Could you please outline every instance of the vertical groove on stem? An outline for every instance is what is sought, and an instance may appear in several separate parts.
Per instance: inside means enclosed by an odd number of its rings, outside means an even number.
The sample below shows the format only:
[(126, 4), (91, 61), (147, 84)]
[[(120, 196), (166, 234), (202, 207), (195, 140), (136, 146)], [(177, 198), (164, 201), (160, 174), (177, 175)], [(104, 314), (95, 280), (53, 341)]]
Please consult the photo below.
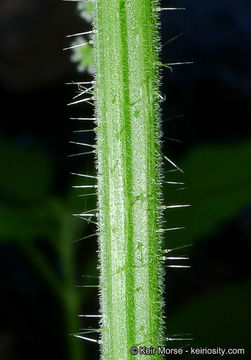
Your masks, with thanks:
[[(130, 347), (140, 345), (157, 347), (163, 344), (163, 279), (161, 258), (162, 244), (162, 234), (156, 231), (161, 227), (162, 217), (162, 159), (160, 147), (159, 74), (158, 0), (95, 0), (95, 36), (94, 43), (96, 78), (97, 155), (98, 181), (99, 235), (100, 289), (102, 319), (101, 328), (102, 332), (102, 359), (123, 360), (130, 359)], [(145, 359), (147, 356), (138, 355), (133, 358)], [(160, 358), (157, 354), (152, 358)]]

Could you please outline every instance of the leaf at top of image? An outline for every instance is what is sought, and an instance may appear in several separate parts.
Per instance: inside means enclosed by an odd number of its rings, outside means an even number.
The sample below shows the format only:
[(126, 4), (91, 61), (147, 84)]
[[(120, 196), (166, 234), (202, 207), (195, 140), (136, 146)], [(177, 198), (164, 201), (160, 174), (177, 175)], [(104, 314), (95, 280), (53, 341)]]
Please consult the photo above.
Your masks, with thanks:
[(91, 1), (85, 0), (87, 1), (82, 1), (78, 3), (78, 7), (79, 13), (82, 18), (88, 22), (92, 23), (94, 16), (94, 3)]
[[(77, 68), (79, 72), (83, 72), (86, 71), (93, 75), (94, 71), (94, 62), (93, 49), (92, 47), (89, 43), (88, 45), (81, 47), (74, 48), (73, 51), (71, 58), (72, 61), (78, 64)], [(79, 36), (73, 43), (72, 46), (76, 45), (87, 42), (84, 38)]]

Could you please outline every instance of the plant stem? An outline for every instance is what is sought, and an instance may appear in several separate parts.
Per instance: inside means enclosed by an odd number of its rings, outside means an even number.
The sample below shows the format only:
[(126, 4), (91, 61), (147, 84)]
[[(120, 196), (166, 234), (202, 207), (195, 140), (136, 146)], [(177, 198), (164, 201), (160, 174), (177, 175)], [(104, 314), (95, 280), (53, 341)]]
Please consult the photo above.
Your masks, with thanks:
[[(152, 0), (95, 0), (95, 37), (94, 46), (96, 73), (97, 158), (98, 174), (99, 235), (100, 285), (102, 321), (101, 325), (102, 341), (102, 359), (125, 360), (131, 358), (130, 347), (139, 345), (157, 347), (163, 345), (163, 303), (162, 296), (163, 290), (161, 252), (161, 235), (158, 231), (162, 220), (161, 170), (162, 158), (160, 148), (159, 87), (158, 1)], [(147, 356), (137, 355), (135, 359), (147, 359)], [(156, 354), (152, 358), (161, 358)]]

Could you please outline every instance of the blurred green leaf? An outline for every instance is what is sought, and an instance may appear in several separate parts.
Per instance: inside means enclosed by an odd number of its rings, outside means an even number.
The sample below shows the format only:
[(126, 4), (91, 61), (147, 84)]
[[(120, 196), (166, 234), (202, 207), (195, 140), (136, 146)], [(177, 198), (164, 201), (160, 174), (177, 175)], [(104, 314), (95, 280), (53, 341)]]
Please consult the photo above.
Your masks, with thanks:
[[(66, 201), (62, 202), (58, 200), (43, 201), (37, 206), (14, 206), (0, 205), (0, 242), (18, 242), (20, 245), (23, 242), (35, 241), (38, 239), (43, 239), (52, 243), (54, 247), (60, 249), (62, 246), (61, 230), (66, 224), (69, 231), (69, 239), (70, 244), (74, 240), (84, 235), (87, 224), (85, 221), (72, 216), (72, 209), (73, 203), (69, 203)], [(75, 200), (76, 208), (74, 209), (77, 213), (77, 203)]]
[(0, 139), (0, 151), (2, 155), (0, 158), (0, 193), (2, 193), (4, 197), (9, 197), (16, 200), (23, 201), (31, 201), (41, 199), (48, 191), (52, 183), (53, 174), (51, 161), (47, 156), (37, 151), (23, 148), (13, 143)]
[[(79, 48), (74, 48), (73, 51), (71, 58), (72, 61), (78, 63), (78, 68), (77, 66), (78, 71), (82, 72), (87, 71), (92, 74), (93, 74), (94, 70), (94, 62), (93, 49), (92, 45), (85, 45), (87, 46), (77, 47)], [(81, 37), (78, 37), (73, 43), (73, 45), (77, 45), (86, 42), (86, 40)]]
[[(251, 309), (250, 305), (251, 301), (251, 282), (249, 281), (229, 287), (218, 289), (206, 294), (201, 295), (184, 304), (172, 314), (168, 315), (168, 334), (190, 333), (194, 340), (189, 342), (192, 347), (205, 347), (212, 348), (218, 346), (224, 348), (245, 348), (246, 352), (246, 357), (240, 357), (247, 359), (247, 352), (250, 352), (250, 347)], [(190, 358), (188, 355), (184, 358)], [(234, 356), (235, 359), (239, 357)], [(190, 357), (194, 358), (194, 355)]]
[(90, 23), (93, 21), (94, 17), (94, 2), (90, 0), (85, 0), (87, 1), (80, 1), (78, 4), (78, 10), (81, 17), (85, 20)]
[[(205, 146), (192, 150), (184, 160), (181, 166), (184, 170), (184, 176), (177, 173), (168, 173), (168, 181), (181, 181), (185, 179), (186, 184), (188, 188), (184, 191), (171, 190), (171, 184), (166, 190), (166, 194), (165, 198), (168, 199), (168, 204), (191, 204), (191, 208), (177, 209), (170, 209), (166, 210), (166, 218), (170, 227), (177, 226), (187, 226), (184, 231), (173, 232), (168, 238), (168, 245), (175, 246), (180, 242), (183, 244), (189, 244), (213, 232), (220, 224), (237, 215), (238, 211), (244, 206), (251, 203), (251, 173), (250, 169), (251, 149), (251, 141), (244, 142), (246, 143), (221, 146)], [(184, 186), (176, 186), (177, 189)]]
[(52, 213), (50, 207), (45, 206), (42, 208), (32, 207), (28, 208), (20, 207), (0, 206), (0, 242), (7, 242), (11, 241), (20, 243), (38, 239), (55, 239), (59, 228), (58, 224), (52, 216), (51, 217)]

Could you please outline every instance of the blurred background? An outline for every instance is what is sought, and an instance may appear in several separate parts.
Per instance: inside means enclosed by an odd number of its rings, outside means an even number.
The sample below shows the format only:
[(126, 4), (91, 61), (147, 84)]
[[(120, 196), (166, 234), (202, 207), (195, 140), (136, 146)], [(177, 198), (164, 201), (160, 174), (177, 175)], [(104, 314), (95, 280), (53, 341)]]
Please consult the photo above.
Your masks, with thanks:
[[(75, 86), (64, 84), (74, 81), (91, 81), (92, 77), (87, 67), (93, 65), (90, 48), (85, 49), (85, 64), (78, 64), (79, 52), (62, 51), (73, 43), (64, 35), (90, 30), (88, 13), (84, 12), (79, 18), (76, 3), (57, 0), (0, 0), (0, 88), (1, 98), (0, 117), (0, 271), (1, 291), (0, 360), (59, 359), (66, 360), (99, 359), (98, 345), (74, 338), (71, 334), (98, 327), (98, 319), (77, 317), (78, 314), (98, 314), (97, 288), (80, 286), (97, 285), (97, 242), (95, 237), (80, 238), (95, 234), (95, 225), (74, 218), (71, 214), (95, 208), (96, 199), (91, 190), (72, 189), (72, 185), (95, 183), (72, 176), (69, 172), (95, 173), (93, 155), (66, 157), (78, 150), (69, 140), (94, 143), (93, 133), (73, 134), (80, 126), (69, 117), (90, 117), (94, 113), (91, 105), (82, 103), (73, 107), (67, 106), (80, 89)], [(192, 204), (190, 208), (168, 210), (166, 218), (171, 227), (186, 226), (184, 230), (169, 233), (165, 240), (167, 248), (178, 248), (172, 253), (190, 256), (191, 270), (167, 268), (166, 290), (167, 336), (174, 337), (178, 334), (190, 334), (194, 341), (172, 342), (171, 346), (244, 348), (247, 355), (233, 358), (250, 359), (251, 303), (250, 257), (251, 247), (251, 179), (250, 160), (251, 156), (250, 109), (251, 4), (249, 0), (162, 1), (162, 6), (187, 7), (186, 11), (161, 12), (162, 62), (166, 64), (183, 61), (193, 61), (194, 65), (178, 65), (162, 69), (162, 94), (167, 98), (162, 104), (164, 140), (163, 151), (185, 171), (183, 175), (166, 163), (164, 180), (184, 182), (181, 186), (164, 185), (166, 204)], [(90, 129), (93, 125), (86, 122), (81, 128)]]

